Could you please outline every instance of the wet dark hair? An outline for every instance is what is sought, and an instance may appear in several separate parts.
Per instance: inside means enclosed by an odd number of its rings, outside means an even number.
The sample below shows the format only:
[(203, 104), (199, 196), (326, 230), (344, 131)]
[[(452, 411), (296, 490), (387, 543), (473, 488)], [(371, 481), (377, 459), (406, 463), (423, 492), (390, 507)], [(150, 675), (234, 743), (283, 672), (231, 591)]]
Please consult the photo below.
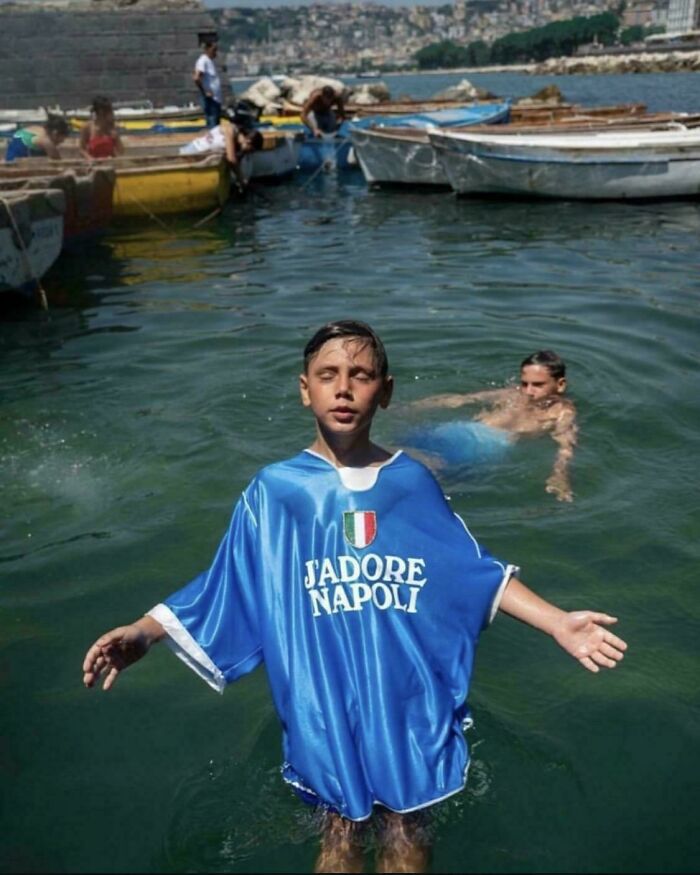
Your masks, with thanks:
[(263, 134), (259, 130), (255, 130), (251, 132), (246, 132), (246, 136), (251, 148), (255, 151), (259, 150), (263, 148), (264, 142)]
[(322, 86), (322, 94), (327, 97), (336, 97), (335, 91), (333, 87), (329, 85)]
[(91, 106), (91, 111), (95, 114), (102, 112), (112, 111), (113, 107), (111, 98), (101, 95), (94, 97)]
[(70, 133), (70, 127), (64, 116), (56, 114), (48, 113), (47, 115), (47, 119), (43, 126), (47, 133), (55, 133), (66, 138)]
[(543, 366), (547, 368), (551, 376), (556, 379), (564, 378), (566, 374), (566, 366), (564, 361), (557, 354), (550, 350), (541, 350), (531, 354), (522, 361), (520, 366), (521, 368), (532, 365)]
[(329, 322), (317, 330), (304, 349), (304, 373), (308, 372), (308, 368), (311, 361), (323, 345), (330, 340), (338, 338), (355, 338), (365, 341), (372, 349), (375, 365), (382, 378), (386, 378), (388, 371), (388, 360), (384, 346), (380, 338), (372, 328), (364, 322), (352, 320), (338, 320), (340, 321)]

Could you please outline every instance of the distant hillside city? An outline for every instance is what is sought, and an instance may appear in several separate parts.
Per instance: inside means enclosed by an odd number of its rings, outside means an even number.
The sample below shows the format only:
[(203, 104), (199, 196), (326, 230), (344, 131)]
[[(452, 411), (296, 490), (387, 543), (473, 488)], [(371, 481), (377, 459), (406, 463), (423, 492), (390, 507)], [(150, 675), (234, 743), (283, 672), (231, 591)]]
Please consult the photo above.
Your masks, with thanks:
[[(670, 0), (586, 0), (582, 2), (567, 0), (458, 0), (442, 6), (388, 7), (372, 3), (254, 8), (228, 8), (209, 11), (217, 22), (221, 47), (225, 52), (228, 76), (251, 76), (308, 72), (337, 73), (379, 70), (384, 71), (416, 69), (418, 52), (441, 43), (447, 46), (489, 45), (509, 35), (573, 19), (591, 18), (612, 12), (619, 20), (620, 28), (637, 37), (666, 30)], [(484, 63), (494, 62), (485, 54)]]

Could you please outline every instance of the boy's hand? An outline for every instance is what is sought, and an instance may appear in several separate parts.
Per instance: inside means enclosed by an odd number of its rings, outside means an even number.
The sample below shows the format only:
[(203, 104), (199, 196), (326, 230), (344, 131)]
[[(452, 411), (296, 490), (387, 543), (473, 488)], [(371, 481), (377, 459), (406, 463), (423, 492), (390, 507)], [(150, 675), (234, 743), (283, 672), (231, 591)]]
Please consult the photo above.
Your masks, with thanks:
[(92, 687), (102, 676), (103, 680), (102, 686), (104, 691), (110, 689), (120, 672), (143, 657), (157, 638), (152, 635), (141, 625), (135, 623), (130, 625), (116, 628), (98, 638), (88, 651), (83, 664), (83, 682), (86, 687)]
[(597, 673), (601, 667), (614, 668), (624, 655), (628, 644), (604, 627), (617, 622), (617, 618), (601, 613), (585, 611), (567, 613), (553, 631), (552, 635), (561, 647), (591, 672)]
[(573, 493), (567, 478), (560, 475), (553, 474), (547, 479), (545, 488), (546, 492), (554, 495), (558, 501), (573, 502)]

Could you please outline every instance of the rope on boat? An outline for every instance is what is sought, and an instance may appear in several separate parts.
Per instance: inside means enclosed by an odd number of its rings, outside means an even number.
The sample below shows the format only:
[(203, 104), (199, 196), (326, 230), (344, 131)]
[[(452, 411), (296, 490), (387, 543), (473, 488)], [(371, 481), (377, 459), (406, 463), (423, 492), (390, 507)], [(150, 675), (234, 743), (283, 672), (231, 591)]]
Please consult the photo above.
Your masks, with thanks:
[(48, 302), (46, 293), (39, 279), (35, 274), (32, 266), (24, 240), (13, 213), (9, 201), (4, 197), (0, 195), (0, 201), (4, 205), (20, 247), (24, 263), (25, 270), (32, 280), (39, 295), (39, 301), (42, 309), (48, 312)]

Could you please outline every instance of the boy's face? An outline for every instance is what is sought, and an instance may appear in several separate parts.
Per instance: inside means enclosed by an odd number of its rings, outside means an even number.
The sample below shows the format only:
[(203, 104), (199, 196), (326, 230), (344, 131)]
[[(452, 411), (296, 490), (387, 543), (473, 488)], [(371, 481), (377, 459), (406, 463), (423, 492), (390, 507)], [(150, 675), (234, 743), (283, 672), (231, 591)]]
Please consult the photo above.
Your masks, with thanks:
[(554, 378), (546, 366), (540, 365), (527, 365), (521, 369), (520, 391), (533, 401), (539, 400), (557, 394), (564, 394), (566, 387), (566, 377)]
[(371, 345), (362, 338), (333, 338), (323, 345), (309, 363), (307, 372), (300, 376), (301, 399), (304, 406), (310, 407), (319, 425), (323, 430), (331, 433), (352, 435), (368, 430), (377, 407), (387, 408), (390, 400), (393, 386), (392, 377), (383, 378), (376, 368), (375, 358)]

